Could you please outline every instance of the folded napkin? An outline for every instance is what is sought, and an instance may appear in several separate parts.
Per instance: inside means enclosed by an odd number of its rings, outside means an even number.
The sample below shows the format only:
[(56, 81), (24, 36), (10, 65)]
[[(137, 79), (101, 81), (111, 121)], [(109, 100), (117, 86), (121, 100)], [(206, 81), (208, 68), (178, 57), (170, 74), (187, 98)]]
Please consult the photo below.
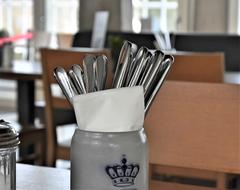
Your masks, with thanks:
[(144, 97), (143, 88), (140, 86), (136, 86), (134, 87), (119, 88), (106, 90), (75, 96), (73, 99), (73, 104), (78, 126), (82, 130), (98, 132), (120, 132), (135, 131), (140, 129), (143, 127), (144, 119)]

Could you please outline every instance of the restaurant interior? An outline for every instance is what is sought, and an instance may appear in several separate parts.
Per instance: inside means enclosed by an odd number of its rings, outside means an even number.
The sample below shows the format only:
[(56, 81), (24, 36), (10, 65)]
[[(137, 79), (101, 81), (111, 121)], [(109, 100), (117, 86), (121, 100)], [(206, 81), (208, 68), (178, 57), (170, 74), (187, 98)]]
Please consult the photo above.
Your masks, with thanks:
[[(103, 89), (98, 86), (95, 77), (96, 86), (90, 89), (90, 79), (82, 73), (87, 93), (102, 93), (94, 91), (112, 88), (142, 86), (145, 91), (144, 98), (148, 97), (147, 91), (140, 79), (133, 85), (133, 79), (124, 78), (126, 86), (116, 83), (119, 67), (123, 74), (124, 65), (122, 64), (123, 50), (127, 42), (132, 48), (128, 63), (136, 63), (141, 50), (149, 52), (149, 66), (155, 51), (169, 59), (169, 68), (160, 73), (159, 83), (154, 83), (157, 87), (152, 91), (146, 108), (145, 98), (144, 122), (143, 127), (148, 141), (148, 152), (145, 154), (148, 168), (145, 177), (149, 183), (149, 190), (240, 190), (240, 0), (117, 0), (0, 0), (0, 126), (5, 124), (11, 126), (18, 133), (20, 142), (16, 150), (16, 189), (28, 190), (35, 189), (75, 189), (72, 180), (77, 174), (73, 172), (71, 141), (75, 132), (79, 127), (79, 118), (84, 117), (96, 120), (102, 116), (94, 115), (95, 111), (82, 110), (87, 114), (78, 115), (76, 112), (75, 99), (68, 96), (61, 84), (56, 68), (63, 67), (71, 78), (70, 67), (78, 64), (85, 71), (84, 63), (90, 54), (96, 60), (101, 56), (103, 62), (107, 64), (105, 72), (106, 76)], [(139, 187), (115, 184), (113, 179), (113, 190), (133, 189), (148, 190), (143, 186)], [(112, 113), (119, 108), (112, 107), (103, 123), (113, 122)], [(98, 152), (87, 152), (88, 159), (101, 157)], [(2, 160), (0, 155), (0, 190), (1, 184)], [(129, 106), (127, 99), (134, 97), (129, 94), (126, 98), (125, 108)], [(97, 190), (84, 186), (79, 190)], [(89, 179), (88, 184), (97, 183), (93, 179)], [(129, 73), (134, 70), (134, 66), (129, 66)], [(86, 94), (80, 85), (80, 93)], [(134, 178), (136, 185), (141, 181)], [(131, 144), (131, 140), (127, 139), (125, 143)], [(1, 153), (1, 136), (0, 132), (0, 152)], [(102, 157), (112, 153), (110, 148), (108, 153)], [(96, 69), (94, 76), (98, 77)], [(147, 73), (140, 73), (141, 77)]]

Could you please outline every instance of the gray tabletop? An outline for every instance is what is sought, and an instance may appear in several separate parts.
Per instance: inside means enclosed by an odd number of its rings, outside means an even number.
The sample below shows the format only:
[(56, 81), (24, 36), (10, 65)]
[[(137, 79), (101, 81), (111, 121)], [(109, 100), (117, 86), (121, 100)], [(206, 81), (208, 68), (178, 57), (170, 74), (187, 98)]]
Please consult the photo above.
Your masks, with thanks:
[(46, 167), (34, 166), (23, 164), (17, 164), (16, 171), (16, 182), (17, 190), (66, 190), (70, 189), (70, 170), (65, 169), (61, 169)]

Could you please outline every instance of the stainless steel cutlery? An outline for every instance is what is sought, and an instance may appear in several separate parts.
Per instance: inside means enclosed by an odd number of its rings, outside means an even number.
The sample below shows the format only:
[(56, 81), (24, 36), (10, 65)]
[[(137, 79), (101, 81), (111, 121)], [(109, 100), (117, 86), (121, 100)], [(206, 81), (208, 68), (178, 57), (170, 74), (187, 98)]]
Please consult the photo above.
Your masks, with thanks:
[(95, 62), (94, 63), (93, 67), (95, 75), (95, 86), (97, 91), (102, 90), (104, 90), (106, 86), (107, 72), (107, 57), (103, 55), (102, 56), (98, 56)]
[(76, 95), (76, 91), (74, 87), (71, 83), (69, 78), (66, 72), (63, 68), (59, 67), (56, 67), (54, 71), (54, 75), (58, 83), (64, 94), (70, 103), (72, 103), (72, 98)]
[(95, 56), (91, 55), (87, 55), (83, 60), (83, 69), (84, 79), (86, 87), (87, 93), (92, 92), (96, 91), (95, 90), (95, 75), (93, 66), (96, 60)]
[(86, 92), (87, 94), (86, 88), (84, 83), (83, 72), (82, 68), (78, 65), (74, 64), (76, 65), (72, 65), (72, 70), (75, 74), (76, 75), (76, 79), (78, 82), (79, 87), (81, 90), (81, 92), (85, 94)]
[[(115, 73), (113, 79), (112, 88), (129, 87), (139, 85), (143, 86), (144, 90), (145, 104), (145, 115), (146, 115), (157, 93), (161, 87), (174, 61), (174, 57), (170, 55), (166, 55), (160, 50), (150, 51), (145, 47), (141, 47), (137, 52), (137, 46), (129, 41), (125, 41), (121, 49), (118, 60)], [(98, 91), (106, 89), (106, 84), (108, 68), (108, 60), (105, 55), (101, 55), (96, 57), (93, 55), (87, 55), (83, 61), (83, 69), (78, 65), (72, 65), (71, 69), (67, 73), (63, 68), (59, 67), (55, 68), (54, 75), (57, 81), (68, 101), (72, 104), (72, 98), (77, 95), (82, 94)]]

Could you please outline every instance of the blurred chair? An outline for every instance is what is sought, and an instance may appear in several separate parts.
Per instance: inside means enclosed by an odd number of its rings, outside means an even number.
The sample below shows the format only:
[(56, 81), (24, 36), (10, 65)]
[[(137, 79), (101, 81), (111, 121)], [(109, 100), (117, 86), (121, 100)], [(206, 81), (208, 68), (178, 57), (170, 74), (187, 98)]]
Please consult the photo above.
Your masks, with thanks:
[[(20, 157), (20, 158), (19, 162), (24, 163), (28, 163), (36, 165), (46, 165), (46, 129), (41, 126), (39, 127), (34, 126), (36, 127), (29, 127), (24, 129), (19, 132), (19, 136), (20, 142), (21, 142), (19, 146), (20, 150), (21, 150), (25, 151), (20, 153), (24, 156)], [(29, 152), (30, 150), (30, 154)]]
[(239, 106), (239, 86), (226, 84), (186, 82), (176, 81), (166, 81), (166, 82), (157, 96), (149, 111), (145, 121), (145, 128), (149, 143), (150, 153), (150, 172), (151, 180), (155, 180), (157, 184), (161, 185), (163, 189), (200, 190), (206, 190), (215, 189), (222, 190), (229, 188), (229, 181), (240, 174), (239, 155), (239, 151), (240, 147), (239, 142), (240, 137), (239, 128), (239, 117), (240, 113)]
[(19, 134), (20, 143), (19, 148), (19, 156), (17, 160), (17, 162), (28, 164), (41, 165), (45, 165), (46, 163), (46, 129), (41, 125), (27, 126), (23, 126), (16, 122), (12, 121), (10, 123), (11, 125)]
[(72, 46), (73, 39), (73, 35), (71, 34), (58, 33), (57, 35), (57, 39), (58, 47), (61, 48), (71, 48)]
[(175, 61), (167, 77), (168, 80), (189, 81), (196, 82), (209, 82), (222, 83), (224, 80), (224, 54), (222, 53), (207, 53), (187, 52), (180, 52), (176, 54), (174, 54)]
[[(54, 166), (57, 159), (70, 160), (70, 138), (64, 142), (59, 142), (56, 131), (56, 124), (54, 116), (54, 108), (67, 109), (72, 109), (65, 97), (55, 97), (53, 93), (54, 93), (52, 85), (57, 83), (53, 75), (53, 71), (58, 65), (68, 70), (70, 69), (71, 65), (76, 64), (82, 65), (82, 61), (87, 54), (91, 54), (98, 55), (105, 54), (111, 62), (111, 58), (110, 51), (106, 49), (79, 48), (65, 49), (54, 49), (42, 48), (41, 53), (43, 72), (43, 78), (44, 92), (46, 104), (45, 111), (45, 120), (47, 132), (47, 166)], [(111, 64), (109, 64), (108, 76), (108, 82), (112, 75), (111, 70)], [(72, 122), (76, 124), (76, 120)]]

